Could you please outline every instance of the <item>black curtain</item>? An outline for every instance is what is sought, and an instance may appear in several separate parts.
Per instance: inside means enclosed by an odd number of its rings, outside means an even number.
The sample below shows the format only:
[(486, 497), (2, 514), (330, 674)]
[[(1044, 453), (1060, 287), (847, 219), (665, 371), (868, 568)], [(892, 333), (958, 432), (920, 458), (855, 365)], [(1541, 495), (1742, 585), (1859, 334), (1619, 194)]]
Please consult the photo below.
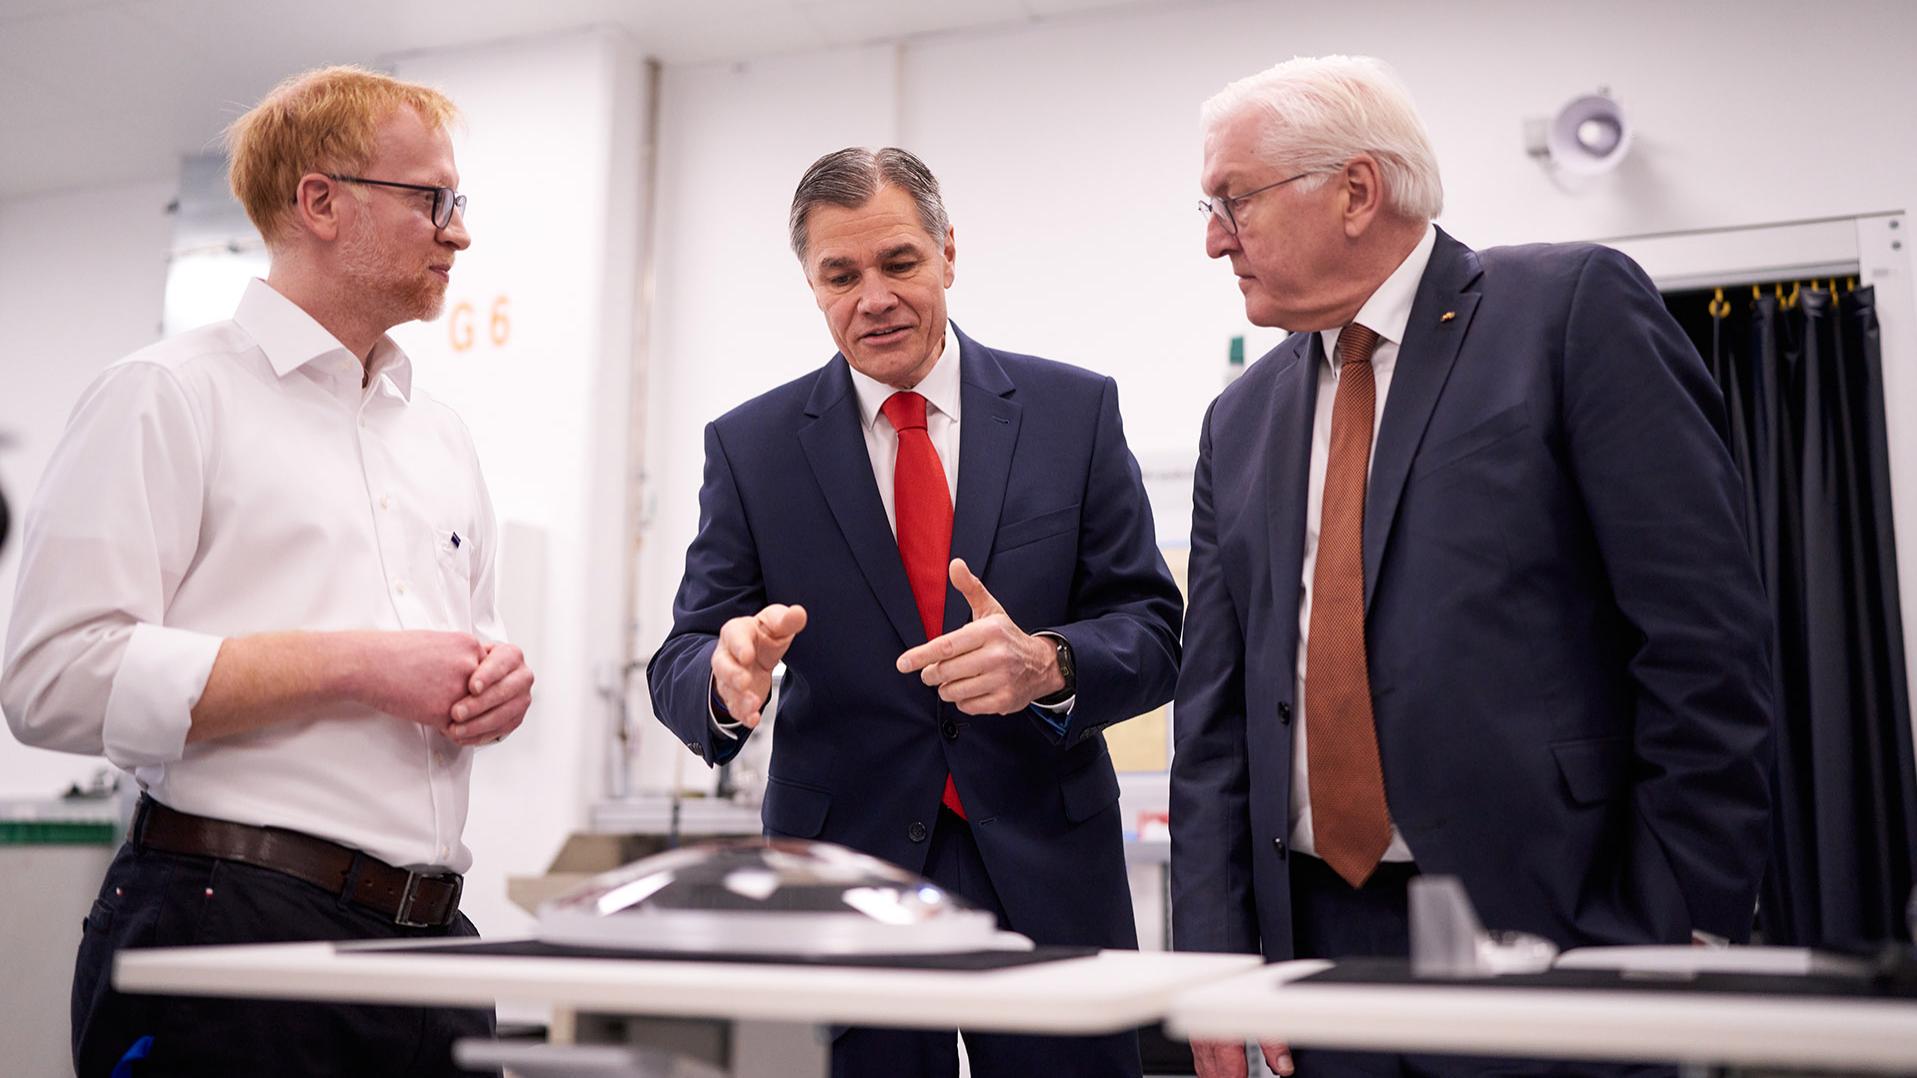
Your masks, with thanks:
[(1665, 300), (1705, 357), (1727, 403), (1724, 436), (1745, 482), (1747, 537), (1775, 615), (1774, 663), (1779, 710), (1771, 863), (1760, 899), (1759, 928), (1766, 943), (1817, 946), (1910, 938), (1905, 912), (1917, 863), (1917, 790), (1890, 502), (1880, 337), (1872, 290), (1834, 281), (1668, 294)]

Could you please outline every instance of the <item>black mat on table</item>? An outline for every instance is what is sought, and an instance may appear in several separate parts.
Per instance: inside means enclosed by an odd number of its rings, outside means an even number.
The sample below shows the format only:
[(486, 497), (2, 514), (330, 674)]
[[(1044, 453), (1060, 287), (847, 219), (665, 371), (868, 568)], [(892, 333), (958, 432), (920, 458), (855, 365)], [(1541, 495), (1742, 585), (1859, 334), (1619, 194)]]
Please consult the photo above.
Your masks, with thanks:
[(368, 953), (388, 954), (399, 953), (464, 956), (700, 962), (955, 971), (990, 971), (1096, 955), (1096, 947), (1041, 946), (1029, 951), (980, 951), (943, 954), (797, 956), (785, 955), (665, 952), (565, 945), (532, 940), (506, 940), (400, 948), (382, 947)]
[(1780, 995), (1807, 997), (1866, 997), (1884, 999), (1917, 999), (1917, 984), (1869, 976), (1741, 974), (1709, 972), (1692, 975), (1576, 969), (1556, 969), (1540, 973), (1459, 979), (1420, 979), (1412, 976), (1408, 959), (1343, 959), (1331, 968), (1293, 981), (1297, 984), (1391, 986), (1584, 989), (1588, 990)]

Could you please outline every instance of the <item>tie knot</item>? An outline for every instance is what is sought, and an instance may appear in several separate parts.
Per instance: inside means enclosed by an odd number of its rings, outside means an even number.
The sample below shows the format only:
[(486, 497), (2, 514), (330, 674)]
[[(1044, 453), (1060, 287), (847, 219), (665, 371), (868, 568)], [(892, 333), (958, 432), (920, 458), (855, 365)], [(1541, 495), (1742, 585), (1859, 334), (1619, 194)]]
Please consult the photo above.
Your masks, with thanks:
[(1337, 347), (1341, 363), (1369, 361), (1380, 339), (1375, 331), (1359, 323), (1353, 322), (1344, 327), (1339, 336)]
[(881, 409), (896, 431), (927, 428), (927, 403), (924, 397), (914, 391), (901, 391), (895, 393), (884, 402)]

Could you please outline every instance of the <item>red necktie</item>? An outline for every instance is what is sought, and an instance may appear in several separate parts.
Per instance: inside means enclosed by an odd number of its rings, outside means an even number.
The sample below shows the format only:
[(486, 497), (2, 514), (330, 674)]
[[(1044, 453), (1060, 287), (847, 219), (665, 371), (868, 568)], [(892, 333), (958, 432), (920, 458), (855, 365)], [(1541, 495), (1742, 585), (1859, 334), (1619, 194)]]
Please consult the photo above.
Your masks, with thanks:
[[(917, 604), (928, 641), (940, 635), (947, 593), (953, 509), (944, 469), (927, 431), (926, 399), (915, 392), (901, 390), (886, 400), (881, 409), (897, 433), (894, 485), (894, 504), (897, 540), (906, 574)], [(947, 774), (941, 802), (962, 818), (966, 817), (952, 778)]]
[(1391, 825), (1386, 799), (1369, 683), (1364, 621), (1363, 522), (1375, 411), (1375, 383), (1370, 358), (1379, 338), (1374, 331), (1355, 323), (1346, 326), (1337, 341), (1341, 361), (1333, 410), (1311, 602), (1305, 686), (1310, 807), (1317, 855), (1356, 889), (1369, 879), (1389, 845)]

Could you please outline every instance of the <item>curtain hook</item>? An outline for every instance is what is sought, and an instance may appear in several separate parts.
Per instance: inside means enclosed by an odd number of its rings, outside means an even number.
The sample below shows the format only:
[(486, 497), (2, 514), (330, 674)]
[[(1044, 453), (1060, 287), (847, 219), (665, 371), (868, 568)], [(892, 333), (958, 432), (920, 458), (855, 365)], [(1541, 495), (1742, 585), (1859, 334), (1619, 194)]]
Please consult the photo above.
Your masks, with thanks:
[(1729, 303), (1724, 299), (1724, 291), (1722, 287), (1717, 287), (1713, 298), (1708, 307), (1708, 311), (1714, 320), (1721, 320), (1729, 315), (1731, 310)]

